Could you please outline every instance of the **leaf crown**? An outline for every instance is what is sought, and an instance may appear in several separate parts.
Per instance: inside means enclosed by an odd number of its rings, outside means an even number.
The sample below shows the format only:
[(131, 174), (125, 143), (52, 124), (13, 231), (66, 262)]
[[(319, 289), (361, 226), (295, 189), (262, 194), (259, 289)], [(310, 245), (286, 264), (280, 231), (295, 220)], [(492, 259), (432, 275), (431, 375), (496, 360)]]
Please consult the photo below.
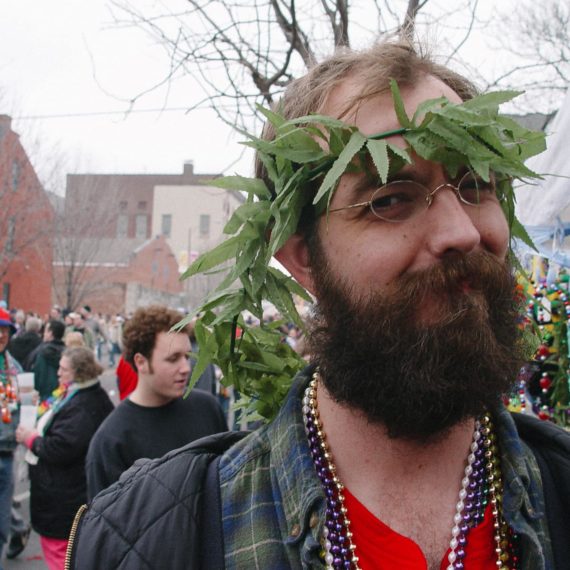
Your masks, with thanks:
[[(445, 98), (430, 99), (420, 104), (412, 117), (408, 116), (397, 84), (392, 80), (390, 86), (400, 129), (366, 136), (355, 127), (328, 116), (312, 115), (287, 120), (278, 113), (263, 108), (259, 109), (274, 128), (275, 137), (269, 141), (245, 133), (249, 140), (245, 144), (254, 148), (267, 173), (272, 189), (260, 178), (229, 176), (211, 182), (217, 187), (245, 193), (248, 198), (233, 214), (223, 230), (229, 238), (196, 259), (181, 278), (218, 270), (228, 271), (222, 282), (179, 326), (198, 313), (202, 315), (196, 324), (195, 333), (200, 347), (189, 390), (211, 361), (221, 367), (224, 385), (232, 385), (242, 394), (242, 404), (250, 415), (270, 419), (277, 413), (295, 375), (307, 363), (283, 341), (278, 323), (263, 323), (263, 311), (267, 302), (272, 303), (286, 321), (304, 328), (292, 296), (311, 301), (311, 297), (296, 281), (270, 265), (271, 258), (297, 229), (304, 208), (312, 205), (317, 216), (327, 210), (342, 174), (372, 162), (382, 183), (386, 183), (390, 174), (412, 162), (412, 152), (426, 160), (441, 163), (452, 178), (465, 166), (486, 181), (495, 175), (502, 207), (510, 228), (511, 240), (518, 237), (533, 247), (532, 242), (515, 215), (515, 200), (512, 181), (541, 178), (524, 164), (524, 160), (545, 150), (545, 133), (528, 129), (499, 112), (499, 106), (517, 96), (521, 92), (507, 91), (482, 94), (456, 105)], [(407, 148), (394, 146), (386, 139), (396, 134), (402, 135)], [(249, 310), (260, 322), (259, 326), (248, 325), (241, 314)]]

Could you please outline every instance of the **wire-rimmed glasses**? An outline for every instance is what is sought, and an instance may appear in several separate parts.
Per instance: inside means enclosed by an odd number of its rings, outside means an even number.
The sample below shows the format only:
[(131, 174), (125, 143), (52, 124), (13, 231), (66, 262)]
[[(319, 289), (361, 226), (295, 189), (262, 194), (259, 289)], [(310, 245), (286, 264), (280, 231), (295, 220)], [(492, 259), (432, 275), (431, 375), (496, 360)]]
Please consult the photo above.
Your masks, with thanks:
[(457, 185), (450, 183), (444, 183), (431, 190), (422, 184), (412, 180), (396, 180), (388, 183), (376, 189), (368, 201), (329, 210), (331, 213), (354, 208), (369, 207), (372, 213), (380, 219), (389, 222), (400, 222), (408, 220), (425, 210), (431, 205), (437, 192), (444, 188), (452, 189), (461, 203), (472, 206), (482, 205), (490, 201), (498, 203), (496, 184), (493, 175), (488, 182), (470, 171), (461, 177)]

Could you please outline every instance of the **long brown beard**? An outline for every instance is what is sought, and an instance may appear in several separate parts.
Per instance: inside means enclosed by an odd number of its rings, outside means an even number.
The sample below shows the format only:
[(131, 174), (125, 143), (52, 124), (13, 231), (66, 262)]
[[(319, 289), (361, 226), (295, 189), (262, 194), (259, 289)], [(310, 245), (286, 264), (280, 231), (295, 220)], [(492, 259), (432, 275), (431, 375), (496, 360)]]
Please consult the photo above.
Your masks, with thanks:
[[(404, 276), (388, 294), (371, 291), (364, 295), (334, 277), (319, 246), (311, 252), (318, 305), (310, 325), (310, 345), (327, 390), (337, 402), (362, 411), (370, 422), (383, 424), (391, 437), (424, 441), (445, 431), (465, 419), (479, 415), (484, 409), (495, 404), (502, 393), (509, 391), (524, 360), (525, 352), (518, 322), (522, 309), (514, 294), (514, 280), (509, 266), (487, 252), (452, 255), (429, 269)], [(422, 324), (423, 307), (427, 309), (428, 322)]]

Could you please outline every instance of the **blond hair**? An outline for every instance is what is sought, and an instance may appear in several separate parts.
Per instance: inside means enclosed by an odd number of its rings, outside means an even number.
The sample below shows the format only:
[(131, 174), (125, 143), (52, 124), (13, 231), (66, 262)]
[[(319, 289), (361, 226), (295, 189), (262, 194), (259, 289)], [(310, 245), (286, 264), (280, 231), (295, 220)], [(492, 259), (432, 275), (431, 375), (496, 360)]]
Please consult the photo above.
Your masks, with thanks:
[(71, 331), (66, 334), (65, 333), (64, 342), (67, 348), (75, 347), (85, 347), (85, 342), (82, 333), (75, 331)]

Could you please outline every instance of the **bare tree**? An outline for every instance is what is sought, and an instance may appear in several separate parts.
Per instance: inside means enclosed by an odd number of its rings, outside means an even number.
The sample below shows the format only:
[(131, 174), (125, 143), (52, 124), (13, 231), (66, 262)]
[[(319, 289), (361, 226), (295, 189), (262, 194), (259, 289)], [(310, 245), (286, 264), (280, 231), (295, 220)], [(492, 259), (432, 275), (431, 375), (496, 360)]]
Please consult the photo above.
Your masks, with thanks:
[(115, 222), (112, 213), (117, 204), (118, 188), (113, 192), (100, 192), (96, 185), (77, 197), (66, 197), (65, 204), (56, 213), (54, 229), (53, 249), (54, 253), (53, 290), (56, 302), (67, 308), (72, 309), (82, 304), (86, 298), (94, 293), (100, 293), (112, 286), (113, 274), (120, 265), (118, 261), (132, 253), (132, 243), (126, 243), (115, 237)]
[(463, 10), (469, 15), (475, 11), (478, 0), (464, 0), (448, 8), (420, 17), (429, 1), (366, 0), (355, 6), (347, 0), (307, 0), (299, 3), (294, 0), (187, 0), (187, 10), (165, 13), (164, 4), (156, 14), (144, 11), (128, 0), (113, 0), (115, 22), (119, 25), (137, 26), (148, 32), (166, 52), (170, 65), (162, 80), (131, 100), (132, 105), (148, 91), (172, 85), (178, 78), (190, 76), (201, 86), (202, 97), (188, 103), (189, 110), (211, 107), (225, 123), (238, 127), (252, 127), (252, 119), (258, 116), (256, 104), (271, 105), (293, 79), (321, 58), (339, 48), (351, 45), (353, 35), (370, 41), (389, 34), (414, 37), (419, 26), (425, 29), (431, 24), (445, 21), (449, 13)]
[(498, 70), (495, 76), (484, 83), (487, 88), (512, 88), (525, 91), (526, 95), (518, 101), (525, 111), (531, 110), (547, 112), (557, 108), (570, 83), (570, 3), (557, 0), (545, 0), (539, 3), (529, 0), (524, 0), (517, 4), (517, 10), (509, 12), (502, 11), (498, 14), (489, 30), (489, 43), (497, 47), (502, 59), (510, 61), (507, 69)]
[(7, 275), (16, 260), (26, 263), (45, 258), (45, 248), (51, 237), (52, 229), (52, 211), (48, 198), (24, 149), (20, 142), (19, 137), (11, 128), (11, 118), (7, 115), (0, 115), (0, 198), (2, 206), (0, 210), (0, 281)]
[(46, 203), (30, 202), (26, 203), (19, 201), (10, 205), (3, 202), (3, 206), (0, 210), (0, 227), (3, 233), (0, 239), (0, 281), (8, 274), (14, 261), (25, 259), (31, 255), (41, 258), (46, 240), (51, 239), (52, 229), (51, 219), (46, 214)]

